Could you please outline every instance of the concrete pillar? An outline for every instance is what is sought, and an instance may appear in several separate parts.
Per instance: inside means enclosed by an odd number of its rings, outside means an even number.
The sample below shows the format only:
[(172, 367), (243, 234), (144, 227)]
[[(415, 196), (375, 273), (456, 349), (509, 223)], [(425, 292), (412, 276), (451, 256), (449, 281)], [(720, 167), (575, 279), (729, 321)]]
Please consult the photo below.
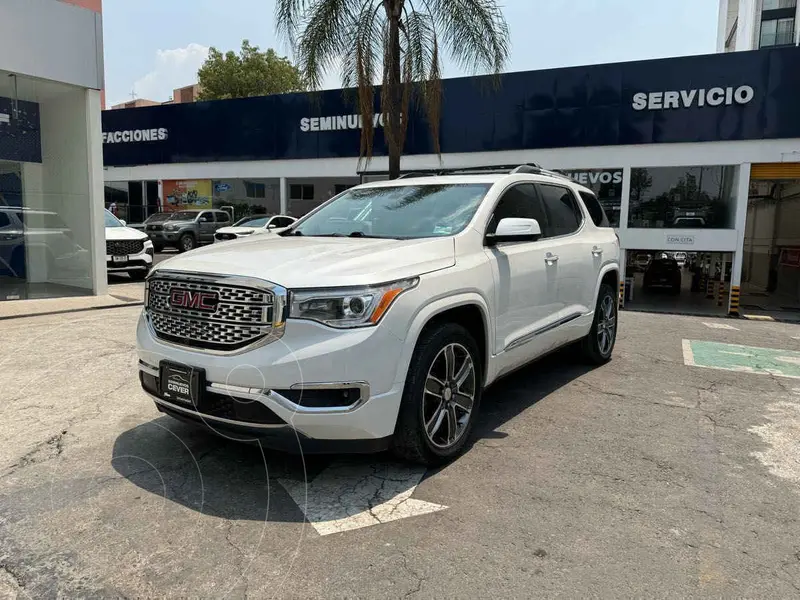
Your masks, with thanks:
[(629, 212), (630, 197), (631, 167), (623, 167), (622, 195), (621, 197), (619, 234), (624, 243), (623, 235), (627, 228)]
[(740, 286), (741, 282), (741, 276), (744, 253), (744, 242), (749, 192), (750, 174), (750, 163), (743, 163), (738, 170), (738, 181), (736, 187), (735, 218), (734, 225), (737, 236), (736, 247), (733, 254), (733, 259), (730, 282), (732, 286)]
[(103, 295), (108, 293), (106, 257), (104, 199), (104, 185), (101, 114), (103, 100), (101, 91), (95, 90), (86, 90), (85, 112), (86, 116), (88, 178), (89, 222), (92, 240), (92, 290), (95, 295)]
[[(625, 243), (628, 220), (630, 199), (631, 167), (623, 167), (623, 174), (620, 211), (620, 222), (617, 228), (618, 235), (621, 242), (620, 269), (620, 296), (624, 295), (626, 292), (625, 284), (627, 256), (627, 248)], [(620, 302), (620, 306), (624, 306), (625, 298), (621, 297)]]
[(751, 163), (743, 163), (738, 170), (738, 180), (736, 188), (736, 209), (734, 225), (736, 233), (736, 247), (733, 253), (730, 286), (730, 291), (727, 312), (733, 316), (739, 316), (740, 312), (739, 306), (741, 277), (744, 254), (744, 241), (746, 230), (746, 226), (749, 191)]
[(739, 0), (738, 19), (735, 47), (736, 51), (745, 51), (758, 47), (756, 36), (760, 34), (760, 22), (756, 25), (756, 17), (757, 9), (755, 0)]
[(281, 176), (279, 185), (280, 191), (280, 214), (287, 215), (288, 213), (288, 179)]

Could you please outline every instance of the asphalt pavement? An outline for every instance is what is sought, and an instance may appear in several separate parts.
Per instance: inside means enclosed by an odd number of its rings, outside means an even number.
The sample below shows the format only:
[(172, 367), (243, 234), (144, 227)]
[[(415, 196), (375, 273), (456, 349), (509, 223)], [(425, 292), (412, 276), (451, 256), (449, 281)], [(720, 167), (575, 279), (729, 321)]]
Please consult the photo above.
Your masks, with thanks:
[(444, 468), (425, 472), (382, 455), (299, 457), (235, 443), (161, 415), (139, 388), (133, 334), (140, 307), (130, 307), (0, 322), (3, 382), (0, 392), (0, 597), (356, 597), (360, 598), (547, 597), (796, 597), (800, 592), (800, 487), (800, 327), (788, 324), (623, 312), (617, 348), (611, 363), (593, 370), (576, 363), (572, 350), (561, 351), (505, 379), (487, 391), (474, 438), (466, 454)]

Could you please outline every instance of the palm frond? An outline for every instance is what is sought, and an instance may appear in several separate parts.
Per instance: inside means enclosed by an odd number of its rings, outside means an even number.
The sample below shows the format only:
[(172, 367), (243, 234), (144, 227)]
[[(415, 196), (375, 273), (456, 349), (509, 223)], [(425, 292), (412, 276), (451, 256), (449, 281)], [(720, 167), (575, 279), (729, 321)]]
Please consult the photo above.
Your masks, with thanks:
[(496, 0), (276, 0), (277, 30), (291, 41), (300, 67), (311, 89), (318, 89), (328, 71), (339, 63), (341, 67), (342, 83), (345, 88), (356, 88), (358, 110), (362, 120), (360, 158), (368, 163), (372, 156), (374, 139), (375, 85), (381, 83), (380, 107), (390, 159), (390, 169), (396, 177), (407, 132), (410, 107), (414, 101), (424, 109), (436, 153), (440, 153), (439, 137), (442, 95), (442, 44), (446, 47), (456, 64), (472, 73), (488, 72), (499, 76), (509, 56), (509, 29)]
[(508, 27), (496, 0), (425, 0), (436, 22), (438, 30), (443, 40), (449, 48), (451, 57), (459, 66), (471, 73), (488, 72), (496, 75), (501, 72), (508, 58), (510, 50), (510, 41)]

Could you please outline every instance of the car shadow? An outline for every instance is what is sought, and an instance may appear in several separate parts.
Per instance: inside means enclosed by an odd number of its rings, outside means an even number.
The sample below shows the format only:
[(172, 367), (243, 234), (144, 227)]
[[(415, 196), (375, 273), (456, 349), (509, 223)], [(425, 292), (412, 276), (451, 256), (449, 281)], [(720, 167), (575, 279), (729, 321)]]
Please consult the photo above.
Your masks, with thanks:
[[(300, 455), (275, 451), (219, 437), (197, 426), (163, 416), (120, 433), (114, 444), (111, 465), (118, 474), (139, 488), (195, 511), (229, 520), (304, 522), (304, 514), (287, 490), (311, 481), (331, 465), (353, 477), (344, 487), (351, 488), (359, 478), (383, 478), (393, 482), (393, 493), (401, 493), (418, 484), (425, 470), (398, 462), (389, 454), (353, 456)], [(589, 371), (590, 367), (576, 363), (577, 350), (568, 346), (500, 380), (485, 391), (480, 411), (467, 450), (482, 440), (508, 437), (501, 429), (504, 424), (533, 406), (546, 396)], [(331, 520), (351, 516), (353, 506), (342, 505), (338, 510), (334, 505), (327, 512)], [(408, 480), (407, 489), (396, 481), (404, 477)], [(428, 471), (426, 477), (436, 473), (439, 469)]]

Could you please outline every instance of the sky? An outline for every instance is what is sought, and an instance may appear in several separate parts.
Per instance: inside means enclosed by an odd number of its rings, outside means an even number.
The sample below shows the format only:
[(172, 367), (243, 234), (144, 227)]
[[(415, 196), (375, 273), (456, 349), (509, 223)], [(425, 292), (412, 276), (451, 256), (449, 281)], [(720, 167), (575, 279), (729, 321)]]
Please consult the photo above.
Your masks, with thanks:
[[(512, 48), (507, 72), (711, 53), (715, 52), (718, 0), (499, 0), (510, 28)], [(109, 106), (137, 97), (166, 102), (171, 96), (173, 89), (195, 83), (197, 70), (202, 64), (211, 46), (223, 51), (240, 48), (242, 38), (264, 49), (271, 47), (287, 56), (290, 50), (275, 33), (274, 0), (103, 0), (106, 98)], [(444, 74), (447, 78), (468, 75), (446, 60)], [(325, 88), (340, 87), (339, 73), (331, 73), (325, 81)]]

